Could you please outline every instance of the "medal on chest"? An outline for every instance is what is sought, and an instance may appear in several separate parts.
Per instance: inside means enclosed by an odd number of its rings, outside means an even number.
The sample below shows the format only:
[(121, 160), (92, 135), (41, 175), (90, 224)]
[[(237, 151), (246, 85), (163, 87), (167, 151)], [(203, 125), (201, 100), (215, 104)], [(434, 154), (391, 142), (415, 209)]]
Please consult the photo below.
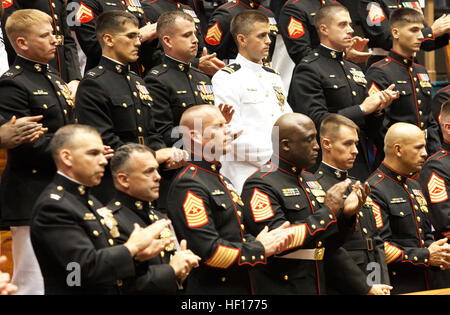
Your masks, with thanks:
[(425, 213), (429, 213), (428, 212), (427, 202), (423, 195), (421, 190), (413, 189), (413, 193), (415, 196), (415, 198), (419, 205), (421, 211)]
[(236, 190), (232, 184), (227, 181), (224, 181), (224, 182), (226, 186), (227, 190), (229, 190), (232, 197), (233, 202), (236, 203), (241, 206), (244, 206), (244, 204), (240, 196), (236, 191)]
[(414, 9), (418, 11), (423, 15), (423, 12), (421, 7), (420, 2), (416, 1), (414, 2), (402, 2), (402, 6), (405, 8), (409, 8)]
[(200, 93), (201, 98), (206, 102), (212, 102), (216, 99), (214, 99), (213, 89), (212, 85), (208, 84), (205, 83), (207, 82), (201, 81), (199, 83), (198, 81), (197, 89)]
[(104, 219), (105, 225), (109, 230), (112, 237), (116, 238), (120, 236), (120, 234), (118, 228), (118, 224), (112, 213), (113, 212), (106, 207), (102, 207), (104, 208), (97, 209), (97, 213)]
[(161, 239), (170, 239), (171, 241), (171, 243), (167, 246), (165, 247), (165, 251), (169, 252), (175, 250), (175, 245), (173, 241), (174, 237), (170, 228), (169, 230), (169, 227), (165, 227), (161, 233), (160, 236)]
[(430, 78), (429, 78), (428, 74), (424, 73), (418, 73), (417, 76), (419, 80), (420, 86), (423, 88), (431, 88), (432, 86), (430, 82)]
[(153, 101), (153, 100), (148, 91), (146, 87), (147, 86), (141, 85), (137, 80), (136, 85), (136, 87), (139, 92), (139, 98), (140, 96), (141, 100), (148, 101)]
[(128, 11), (133, 12), (137, 12), (143, 14), (144, 12), (141, 5), (140, 0), (125, 0), (125, 1)]
[(365, 84), (367, 84), (367, 79), (366, 81), (365, 76), (363, 72), (359, 70), (353, 68), (349, 70), (351, 71), (350, 72), (353, 76), (353, 80), (358, 83)]
[(200, 19), (197, 16), (194, 10), (186, 8), (184, 8), (181, 10), (185, 13), (189, 14), (193, 19), (196, 24), (200, 23)]
[(285, 104), (285, 97), (281, 88), (282, 87), (277, 86), (273, 86), (274, 91), (278, 100), (278, 104), (280, 105), (280, 109), (283, 113), (284, 111), (284, 107), (283, 107)]
[(61, 84), (58, 80), (56, 83), (58, 86), (60, 90), (60, 92), (63, 96), (65, 99), (67, 104), (72, 108), (74, 108), (74, 102), (71, 95), (70, 91), (67, 85), (65, 84)]
[(326, 193), (325, 192), (318, 181), (308, 181), (306, 183), (309, 188), (311, 192), (315, 197), (319, 203), (323, 203), (325, 198)]
[(277, 23), (274, 17), (269, 17), (270, 28), (269, 26), (270, 31), (274, 34), (277, 34), (279, 30), (278, 29)]

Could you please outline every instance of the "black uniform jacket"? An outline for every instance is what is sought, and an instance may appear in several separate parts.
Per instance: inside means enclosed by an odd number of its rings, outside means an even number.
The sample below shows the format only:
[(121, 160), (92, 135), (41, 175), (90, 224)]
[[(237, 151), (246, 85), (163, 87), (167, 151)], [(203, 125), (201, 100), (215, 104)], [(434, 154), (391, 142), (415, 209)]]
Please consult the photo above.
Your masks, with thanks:
[(383, 90), (395, 83), (396, 88), (400, 93), (400, 97), (392, 102), (385, 110), (380, 136), (383, 139), (389, 127), (398, 122), (405, 122), (413, 124), (422, 129), (427, 131), (427, 153), (432, 154), (439, 150), (440, 146), (439, 129), (437, 124), (433, 117), (431, 109), (432, 95), (432, 86), (426, 69), (409, 58), (404, 57), (392, 50), (391, 50), (388, 57), (372, 65), (367, 72), (367, 78), (369, 89), (369, 94), (373, 91)]
[[(87, 72), (84, 79), (80, 82), (76, 98), (76, 109), (79, 123), (90, 125), (96, 128), (101, 135), (104, 144), (116, 149), (127, 142), (143, 144), (155, 150), (165, 147), (162, 137), (157, 133), (152, 111), (152, 97), (145, 86), (144, 81), (127, 67), (103, 56), (100, 61), (99, 66)], [(101, 202), (106, 203), (114, 196), (113, 180), (108, 167), (102, 182), (99, 186), (93, 188), (92, 192)]]
[[(450, 143), (444, 140), (440, 151), (431, 156), (424, 165), (420, 173), (419, 182), (429, 206), (430, 215), (432, 224), (435, 230), (434, 233), (436, 239), (440, 239), (444, 237), (450, 239), (450, 202), (449, 198), (450, 190)], [(450, 287), (450, 269), (443, 272), (436, 272), (435, 279), (435, 284), (437, 288), (445, 288)]]
[(57, 173), (53, 180), (42, 193), (35, 204), (31, 226), (31, 240), (44, 280), (45, 294), (118, 294), (123, 292), (124, 287), (124, 280), (130, 280), (136, 277), (135, 263), (129, 251), (125, 246), (117, 244), (116, 235), (112, 229), (114, 225), (114, 219), (103, 212), (96, 210), (102, 208), (101, 204), (89, 194), (89, 189)]
[(199, 267), (191, 271), (186, 288), (186, 294), (226, 294), (247, 295), (252, 293), (249, 275), (249, 268), (259, 264), (266, 264), (265, 247), (246, 231), (244, 219), (242, 215), (242, 202), (229, 180), (220, 174), (220, 165), (204, 161), (193, 160), (180, 170), (170, 186), (168, 196), (168, 213), (179, 239), (186, 239), (190, 249), (202, 258), (201, 262)]
[(351, 176), (364, 180), (371, 174), (371, 166), (368, 155), (368, 141), (369, 137), (375, 143), (379, 142), (374, 133), (378, 126), (380, 119), (372, 115), (365, 116), (359, 105), (368, 97), (367, 82), (363, 73), (359, 67), (343, 58), (343, 53), (332, 50), (320, 45), (316, 51), (303, 59), (295, 68), (288, 94), (288, 102), (295, 112), (306, 114), (313, 120), (318, 130), (322, 121), (331, 113), (336, 113), (344, 116), (355, 122), (361, 128), (359, 136), (360, 140), (358, 147), (359, 154), (353, 168), (350, 172)]
[[(367, 276), (372, 273), (373, 269), (371, 263), (375, 263), (379, 264), (375, 268), (380, 271), (379, 278), (374, 280), (378, 280), (378, 283), (389, 284), (389, 278), (384, 249), (384, 243), (379, 234), (376, 217), (372, 209), (372, 202), (369, 196), (364, 206), (358, 211), (358, 217), (355, 231), (349, 241), (345, 242), (342, 246), (355, 262), (360, 269), (360, 271), (353, 270), (345, 273), (338, 273), (341, 277), (345, 277), (343, 283), (348, 282), (355, 285), (347, 287), (348, 285), (342, 288), (345, 293), (347, 289), (355, 288), (357, 290), (349, 293), (356, 293), (363, 294), (367, 293), (369, 288), (366, 283)], [(324, 190), (328, 190), (334, 185), (349, 178), (348, 173), (337, 169), (323, 163), (321, 163), (315, 174), (318, 181)], [(339, 288), (340, 282), (335, 282), (332, 287)], [(352, 178), (352, 186), (357, 181)]]
[(243, 11), (254, 9), (263, 13), (269, 17), (270, 29), (270, 36), (271, 42), (269, 55), (266, 61), (270, 61), (275, 47), (276, 37), (278, 33), (278, 27), (273, 12), (259, 3), (259, 1), (245, 0), (234, 0), (223, 4), (214, 11), (208, 23), (208, 30), (205, 36), (205, 43), (209, 52), (216, 52), (219, 59), (233, 59), (237, 57), (238, 50), (230, 31), (230, 23), (234, 16)]
[(282, 8), (280, 14), (278, 21), (279, 26), (279, 30), (282, 36), (288, 52), (292, 60), (297, 64), (305, 57), (309, 55), (319, 46), (320, 42), (315, 26), (314, 20), (317, 11), (325, 5), (336, 4), (339, 2), (332, 0), (288, 0)]
[(429, 214), (428, 205), (420, 187), (419, 183), (402, 175), (391, 169), (383, 162), (377, 170), (368, 181), (371, 187), (372, 209), (375, 215), (379, 232), (385, 244), (385, 253), (394, 294), (425, 290), (430, 289), (430, 266), (428, 246), (434, 241), (431, 231), (431, 224)]
[(326, 294), (323, 264), (323, 250), (326, 257), (332, 254), (353, 231), (354, 225), (345, 223), (329, 208), (321, 204), (319, 200), (323, 201), (325, 194), (314, 176), (295, 167), (275, 154), (268, 163), (248, 178), (244, 185), (242, 196), (244, 203), (244, 215), (250, 234), (257, 235), (266, 225), (271, 229), (276, 228), (288, 220), (291, 224), (291, 228), (295, 233), (295, 238), (285, 253), (279, 254), (281, 256), (294, 250), (313, 249), (318, 253), (322, 251), (322, 255), (318, 255), (316, 260), (302, 259), (290, 259), (279, 257), (272, 257), (268, 259), (267, 265), (258, 267), (252, 270), (255, 292), (259, 294)]
[(445, 141), (444, 141), (440, 151), (429, 157), (427, 161), (424, 165), (420, 173), (419, 181), (425, 196), (428, 202), (432, 223), (437, 233), (439, 238), (445, 237), (450, 238), (450, 202), (449, 198), (450, 190), (450, 143)]
[[(175, 294), (177, 290), (176, 278), (173, 268), (169, 265), (170, 259), (170, 255), (174, 253), (174, 245), (169, 246), (161, 254), (144, 263), (140, 264), (138, 269), (141, 274), (138, 280), (131, 282), (127, 293), (140, 294), (153, 294), (157, 295), (166, 294)], [(111, 211), (118, 224), (120, 235), (117, 239), (117, 243), (122, 244), (126, 242), (134, 229), (134, 224), (137, 223), (143, 228), (163, 218), (163, 215), (154, 209), (149, 202), (145, 202), (132, 197), (120, 191), (116, 190), (115, 197), (107, 204), (107, 208)], [(172, 233), (168, 234), (166, 230), (164, 237), (170, 237)]]
[[(96, 36), (95, 28), (96, 20), (101, 13), (112, 10), (122, 10), (135, 15), (139, 22), (139, 27), (143, 27), (149, 22), (139, 1), (129, 0), (110, 0), (106, 1), (102, 0), (73, 0), (79, 4), (76, 14), (76, 23), (73, 28), (81, 47), (87, 58), (85, 72), (87, 72), (98, 65), (102, 54), (101, 48)], [(133, 64), (133, 69), (138, 75), (142, 76), (154, 65), (159, 63), (160, 55), (155, 52), (158, 42), (157, 40), (152, 40), (154, 41), (142, 43), (139, 53), (140, 58), (136, 64)]]
[(145, 78), (147, 88), (152, 96), (154, 104), (152, 108), (158, 133), (162, 135), (167, 146), (172, 146), (180, 137), (175, 134), (172, 136), (173, 128), (179, 125), (180, 119), (184, 111), (188, 108), (196, 105), (205, 104), (214, 104), (214, 96), (210, 78), (205, 74), (196, 68), (188, 64), (180, 62), (166, 55), (163, 60), (162, 64), (157, 66), (152, 69)]
[(1, 212), (1, 219), (2, 225), (29, 225), (33, 205), (42, 190), (50, 183), (56, 169), (49, 148), (49, 143), (54, 133), (61, 127), (75, 122), (73, 110), (74, 104), (67, 86), (57, 73), (46, 65), (33, 62), (18, 56), (14, 64), (0, 79), (0, 115), (9, 120), (14, 114), (17, 118), (25, 116), (44, 115), (40, 123), (49, 130), (34, 143), (26, 143), (8, 151), (8, 158), (0, 186)]
[(165, 146), (160, 135), (157, 133), (152, 111), (153, 101), (152, 95), (148, 91), (143, 80), (126, 66), (103, 56), (98, 67), (87, 72), (85, 77), (80, 83), (76, 98), (76, 105), (77, 115), (80, 123), (91, 125), (99, 131), (105, 144), (115, 149), (128, 142), (143, 144), (157, 150)]
[[(359, 0), (356, 4), (364, 36), (369, 39), (368, 46), (370, 48), (381, 48), (388, 52), (392, 47), (392, 37), (389, 22), (389, 17), (392, 12), (399, 8), (406, 7), (420, 9), (420, 2), (416, 0)], [(420, 48), (426, 51), (430, 51), (441, 48), (448, 44), (449, 40), (448, 33), (436, 38), (431, 28), (426, 25), (422, 32), (424, 36), (424, 40)], [(385, 56), (375, 55), (369, 59), (369, 65), (382, 59)]]
[[(5, 21), (15, 11), (23, 9), (36, 9), (47, 13), (52, 19), (52, 25), (54, 29), (54, 34), (58, 43), (55, 58), (49, 63), (51, 67), (55, 69), (63, 80), (67, 82), (81, 79), (80, 67), (75, 39), (71, 36), (71, 31), (68, 25), (68, 19), (65, 0), (35, 0), (31, 1), (25, 0), (9, 0), (7, 5), (3, 4), (5, 8), (5, 14), (2, 21)], [(2, 23), (3, 38), (8, 55), (9, 63), (11, 64), (15, 61), (16, 54), (6, 35), (5, 28), (5, 22)]]

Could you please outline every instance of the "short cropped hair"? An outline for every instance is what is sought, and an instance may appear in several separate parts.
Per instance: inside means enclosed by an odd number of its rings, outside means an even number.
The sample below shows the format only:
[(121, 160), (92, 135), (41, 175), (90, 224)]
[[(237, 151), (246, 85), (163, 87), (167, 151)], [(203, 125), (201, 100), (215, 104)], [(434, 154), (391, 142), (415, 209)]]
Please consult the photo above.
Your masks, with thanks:
[(29, 32), (31, 28), (39, 24), (49, 22), (47, 23), (52, 23), (52, 18), (46, 13), (42, 11), (34, 9), (21, 9), (23, 10), (18, 10), (12, 13), (8, 18), (5, 25), (6, 34), (10, 42), (14, 43), (17, 37), (24, 36)]
[(88, 125), (76, 124), (70, 124), (62, 127), (58, 129), (51, 140), (49, 145), (52, 156), (55, 163), (57, 163), (60, 151), (63, 149), (70, 148), (72, 147), (73, 139), (80, 133), (87, 133), (94, 134), (100, 136), (99, 132), (93, 127)]
[(336, 139), (337, 134), (342, 126), (346, 126), (355, 130), (360, 131), (360, 129), (353, 121), (346, 117), (338, 114), (331, 114), (325, 118), (322, 122), (320, 126), (320, 138), (325, 137), (333, 139)]
[(440, 123), (442, 127), (446, 123), (450, 123), (450, 100), (447, 100), (442, 104), (440, 114)]
[(160, 16), (157, 21), (157, 30), (158, 38), (160, 39), (165, 35), (170, 32), (175, 24), (176, 19), (179, 18), (194, 23), (194, 20), (192, 16), (182, 11), (169, 11), (160, 15)]
[(401, 8), (395, 10), (391, 13), (389, 21), (390, 27), (391, 29), (405, 24), (416, 23), (420, 23), (424, 24), (424, 17), (422, 13), (415, 9), (409, 8)]
[(124, 28), (124, 24), (130, 23), (136, 26), (139, 26), (139, 22), (137, 18), (132, 14), (128, 12), (120, 10), (113, 10), (104, 12), (97, 18), (96, 25), (96, 35), (99, 42), (102, 47), (104, 46), (103, 37), (106, 34), (111, 34), (120, 33)]
[(135, 143), (128, 143), (123, 145), (116, 150), (110, 162), (110, 167), (112, 175), (114, 178), (119, 172), (123, 171), (124, 167), (130, 158), (132, 153), (137, 152), (143, 153), (148, 152), (152, 154), (155, 158), (155, 152), (150, 148), (144, 145)]
[(259, 11), (253, 10), (246, 10), (237, 14), (232, 20), (230, 24), (230, 33), (237, 44), (237, 38), (238, 34), (247, 35), (253, 30), (254, 24), (258, 22), (263, 23), (269, 23), (269, 19), (267, 15)]
[(318, 10), (315, 17), (314, 22), (315, 27), (318, 33), (321, 24), (325, 24), (332, 19), (333, 16), (337, 14), (337, 12), (342, 10), (348, 12), (348, 9), (344, 6), (340, 4), (331, 4), (323, 7)]

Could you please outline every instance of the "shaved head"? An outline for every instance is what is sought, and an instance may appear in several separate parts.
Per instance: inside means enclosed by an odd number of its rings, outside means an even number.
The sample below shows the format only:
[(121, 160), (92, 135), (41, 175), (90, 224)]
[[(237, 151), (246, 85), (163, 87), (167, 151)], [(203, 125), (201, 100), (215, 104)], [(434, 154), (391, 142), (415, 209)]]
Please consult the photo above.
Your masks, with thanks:
[(180, 126), (186, 127), (190, 130), (194, 130), (194, 123), (196, 119), (203, 122), (207, 121), (212, 116), (219, 114), (222, 115), (219, 109), (212, 105), (206, 104), (202, 104), (204, 105), (199, 105), (188, 108), (182, 115), (180, 122)]
[(317, 141), (317, 132), (314, 123), (308, 116), (297, 113), (292, 113), (281, 116), (276, 122), (272, 131), (272, 143), (274, 151), (279, 153), (280, 157), (290, 162), (299, 168), (307, 168), (312, 166), (316, 163), (319, 147)]
[(278, 119), (274, 125), (272, 132), (272, 141), (274, 150), (278, 149), (280, 143), (274, 141), (277, 139), (290, 139), (297, 131), (304, 132), (307, 126), (312, 120), (307, 116), (303, 114), (297, 113), (290, 113), (282, 116)]
[(403, 175), (408, 176), (415, 172), (420, 171), (427, 157), (426, 144), (426, 133), (416, 126), (408, 123), (396, 123), (389, 128), (385, 137), (385, 145), (384, 149), (385, 153), (385, 163), (394, 170)]
[(395, 145), (403, 145), (407, 144), (412, 141), (416, 138), (424, 137), (424, 133), (421, 129), (414, 125), (407, 123), (396, 123), (389, 128), (385, 136), (385, 143), (384, 150), (386, 155), (389, 155), (393, 153)]
[(226, 153), (229, 150), (231, 141), (230, 137), (227, 133), (226, 121), (219, 108), (212, 105), (205, 105), (192, 106), (184, 112), (180, 120), (180, 127), (183, 138), (183, 142), (186, 150), (197, 157), (201, 157), (209, 161), (218, 161), (222, 155)]

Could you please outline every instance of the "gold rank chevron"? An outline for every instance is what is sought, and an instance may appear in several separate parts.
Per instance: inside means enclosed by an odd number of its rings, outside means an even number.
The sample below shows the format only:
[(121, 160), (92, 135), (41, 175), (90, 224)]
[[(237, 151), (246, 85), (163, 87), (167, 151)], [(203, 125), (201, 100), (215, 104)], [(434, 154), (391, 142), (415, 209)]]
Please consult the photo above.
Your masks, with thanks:
[(305, 240), (306, 236), (306, 224), (300, 224), (298, 225), (292, 226), (288, 228), (291, 232), (292, 230), (294, 235), (294, 240), (289, 245), (286, 249), (290, 249), (302, 246)]
[(86, 23), (90, 21), (94, 18), (93, 11), (82, 2), (80, 2), (80, 5), (76, 14), (76, 20), (82, 23)]
[(388, 242), (386, 242), (384, 243), (385, 247), (385, 252), (386, 260), (387, 264), (389, 264), (396, 260), (403, 252), (402, 250), (392, 245)]
[(223, 34), (219, 27), (218, 23), (217, 21), (214, 25), (209, 28), (207, 34), (205, 38), (205, 40), (208, 44), (216, 46), (216, 45), (220, 44), (221, 39)]
[(8, 8), (13, 4), (13, 0), (2, 0), (3, 7), (4, 9)]
[(427, 184), (427, 186), (430, 198), (431, 203), (439, 203), (447, 200), (448, 196), (447, 189), (445, 184), (445, 180), (440, 177), (433, 172), (431, 177)]
[(303, 24), (299, 21), (293, 17), (292, 16), (288, 25), (288, 32), (290, 37), (293, 38), (299, 38), (303, 36), (305, 32), (304, 29)]
[(371, 87), (369, 88), (368, 93), (370, 95), (372, 95), (376, 93), (381, 91), (382, 90), (378, 88), (375, 83), (372, 83)]
[(255, 188), (251, 199), (250, 202), (251, 209), (254, 217), (254, 222), (259, 222), (265, 220), (274, 216), (274, 214), (273, 210), (271, 206), (270, 200), (268, 195), (260, 191), (256, 188)]
[(380, 23), (386, 19), (386, 17), (384, 13), (379, 4), (373, 2), (373, 3), (370, 4), (370, 7), (368, 15), (371, 22), (374, 23)]
[(208, 219), (205, 207), (202, 199), (194, 194), (189, 190), (185, 200), (183, 204), (183, 208), (184, 210), (187, 223), (190, 228), (196, 228), (204, 225), (208, 223)]
[(383, 226), (382, 216), (381, 213), (381, 209), (379, 205), (372, 201), (372, 211), (375, 218), (376, 226), (378, 228), (384, 227)]
[(231, 248), (223, 245), (219, 245), (216, 251), (212, 257), (205, 264), (211, 267), (220, 268), (225, 269), (231, 266), (237, 258), (240, 252), (240, 250), (235, 248)]

